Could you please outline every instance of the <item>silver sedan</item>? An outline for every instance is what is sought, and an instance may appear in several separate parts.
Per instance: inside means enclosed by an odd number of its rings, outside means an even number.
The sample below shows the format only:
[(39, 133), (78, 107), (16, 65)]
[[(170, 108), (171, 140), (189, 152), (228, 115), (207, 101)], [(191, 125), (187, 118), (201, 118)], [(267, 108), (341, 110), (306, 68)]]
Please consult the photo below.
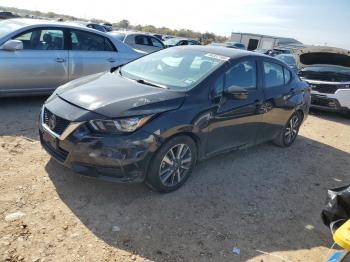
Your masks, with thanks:
[(87, 75), (109, 70), (112, 67), (127, 63), (143, 55), (143, 54), (134, 50), (118, 40), (102, 32), (71, 23), (29, 19), (12, 19), (0, 22), (0, 97), (7, 96), (50, 94), (57, 87), (71, 80)]

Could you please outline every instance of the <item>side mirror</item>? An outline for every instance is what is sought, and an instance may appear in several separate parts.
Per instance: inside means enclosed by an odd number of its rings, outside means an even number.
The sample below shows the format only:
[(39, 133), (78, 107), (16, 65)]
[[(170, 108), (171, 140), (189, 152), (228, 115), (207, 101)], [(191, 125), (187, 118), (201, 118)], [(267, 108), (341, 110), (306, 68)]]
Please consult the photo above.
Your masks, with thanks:
[(8, 51), (12, 51), (23, 50), (23, 42), (19, 40), (9, 40), (3, 44), (0, 48), (2, 50)]
[(224, 90), (224, 95), (229, 98), (237, 100), (243, 100), (247, 99), (249, 94), (247, 90), (241, 87), (237, 86), (230, 86)]

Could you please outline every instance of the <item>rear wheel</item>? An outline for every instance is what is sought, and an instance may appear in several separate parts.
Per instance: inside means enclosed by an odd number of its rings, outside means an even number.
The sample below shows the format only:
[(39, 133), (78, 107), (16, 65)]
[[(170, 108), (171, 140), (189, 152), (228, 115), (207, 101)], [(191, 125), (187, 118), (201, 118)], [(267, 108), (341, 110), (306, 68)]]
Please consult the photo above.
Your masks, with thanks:
[(170, 192), (175, 190), (182, 186), (191, 174), (196, 162), (197, 154), (197, 149), (193, 140), (187, 136), (177, 136), (165, 143), (156, 154), (151, 162), (146, 179), (146, 184), (152, 189), (164, 193)]
[(298, 134), (302, 121), (302, 114), (299, 112), (295, 112), (290, 118), (281, 132), (274, 140), (273, 142), (277, 145), (283, 147), (288, 147), (293, 144)]

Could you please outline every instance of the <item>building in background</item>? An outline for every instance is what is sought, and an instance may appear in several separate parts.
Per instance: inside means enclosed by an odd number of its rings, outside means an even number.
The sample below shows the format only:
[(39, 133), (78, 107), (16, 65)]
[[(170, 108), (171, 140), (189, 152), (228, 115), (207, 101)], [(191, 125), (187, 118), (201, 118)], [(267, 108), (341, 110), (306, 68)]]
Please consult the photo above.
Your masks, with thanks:
[(231, 35), (230, 41), (234, 42), (238, 42), (242, 43), (246, 45), (248, 50), (263, 49), (267, 49), (265, 50), (272, 49), (278, 46), (303, 46), (303, 44), (297, 40), (292, 38), (279, 37), (266, 35), (247, 33), (238, 33), (232, 32)]

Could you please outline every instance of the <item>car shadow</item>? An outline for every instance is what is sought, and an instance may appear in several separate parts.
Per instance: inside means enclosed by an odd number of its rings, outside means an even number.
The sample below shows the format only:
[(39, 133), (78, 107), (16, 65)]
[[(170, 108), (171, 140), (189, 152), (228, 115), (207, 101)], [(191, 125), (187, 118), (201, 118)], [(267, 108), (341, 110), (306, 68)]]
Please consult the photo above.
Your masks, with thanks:
[(324, 111), (310, 108), (310, 110), (309, 114), (323, 119), (340, 123), (348, 125), (350, 125), (350, 113), (348, 117), (347, 115), (341, 113)]
[(39, 140), (37, 128), (37, 123), (41, 107), (48, 96), (36, 96), (34, 97), (27, 97), (5, 98), (0, 98), (0, 105), (1, 103), (0, 114), (1, 123), (0, 132), (0, 136), (22, 136), (28, 138), (32, 140)]
[[(151, 191), (142, 184), (115, 184), (82, 177), (73, 173), (52, 160), (47, 163), (46, 170), (55, 187), (60, 198), (86, 227), (108, 245), (133, 253), (154, 261), (244, 261), (259, 256), (257, 249), (268, 252), (289, 251), (319, 247), (329, 247), (331, 243), (331, 236), (320, 219), (320, 213), (323, 207), (327, 189), (349, 183), (350, 167), (349, 154), (322, 143), (300, 136), (292, 147), (283, 149), (267, 143), (245, 150), (222, 155), (200, 163), (186, 184), (178, 190), (169, 194), (159, 194)], [(238, 247), (242, 250), (240, 258), (232, 253), (232, 247)], [(113, 233), (113, 226), (117, 226), (119, 230)]]

